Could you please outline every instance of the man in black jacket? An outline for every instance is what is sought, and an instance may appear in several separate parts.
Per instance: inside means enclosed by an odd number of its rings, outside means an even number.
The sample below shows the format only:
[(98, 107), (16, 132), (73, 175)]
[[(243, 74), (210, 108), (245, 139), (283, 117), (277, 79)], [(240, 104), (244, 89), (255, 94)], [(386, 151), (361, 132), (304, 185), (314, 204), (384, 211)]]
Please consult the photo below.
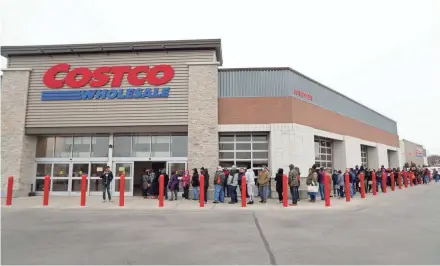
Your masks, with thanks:
[(110, 167), (108, 166), (106, 166), (103, 173), (100, 178), (102, 179), (102, 183), (103, 199), (104, 203), (106, 200), (106, 191), (108, 195), (109, 202), (111, 202), (111, 183), (114, 177), (112, 172), (110, 171)]
[(209, 185), (209, 179), (210, 175), (209, 177), (208, 169), (206, 169), (203, 167), (201, 167), (200, 172), (200, 173), (204, 175), (204, 200), (206, 205), (207, 203), (207, 193)]

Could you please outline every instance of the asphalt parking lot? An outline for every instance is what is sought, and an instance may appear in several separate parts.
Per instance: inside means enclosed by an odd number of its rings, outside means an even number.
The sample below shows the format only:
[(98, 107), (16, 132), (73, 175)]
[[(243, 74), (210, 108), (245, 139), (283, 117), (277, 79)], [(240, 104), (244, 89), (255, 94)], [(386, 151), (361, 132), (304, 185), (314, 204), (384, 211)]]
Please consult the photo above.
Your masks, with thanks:
[(250, 210), (236, 211), (224, 210), (204, 212), (188, 210), (157, 211), (149, 210), (80, 209), (2, 208), (2, 264), (240, 264), (420, 264), (440, 264), (440, 185), (432, 184), (395, 192), (394, 196), (384, 195), (373, 203), (350, 209), (332, 209), (296, 211), (268, 210), (254, 211)]

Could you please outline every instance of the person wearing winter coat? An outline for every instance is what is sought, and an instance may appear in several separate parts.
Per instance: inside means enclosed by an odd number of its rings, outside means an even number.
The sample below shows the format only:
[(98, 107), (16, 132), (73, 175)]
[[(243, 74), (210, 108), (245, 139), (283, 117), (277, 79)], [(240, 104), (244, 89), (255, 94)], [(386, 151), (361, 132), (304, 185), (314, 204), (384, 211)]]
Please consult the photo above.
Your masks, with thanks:
[(164, 177), (164, 194), (165, 200), (168, 200), (168, 189), (169, 179), (170, 181), (169, 175), (166, 173), (166, 169), (162, 169), (161, 171), (161, 175), (165, 176)]
[(260, 203), (266, 203), (267, 201), (268, 194), (269, 188), (270, 176), (269, 172), (265, 166), (264, 166), (262, 171), (260, 171), (258, 176), (259, 192), (261, 199)]
[(278, 195), (279, 203), (282, 203), (283, 201), (283, 169), (281, 168), (279, 168), (277, 173), (275, 177), (276, 185), (276, 190)]
[(206, 205), (207, 203), (207, 193), (209, 185), (209, 181), (210, 175), (209, 177), (208, 169), (206, 169), (203, 167), (201, 167), (200, 172), (200, 173), (204, 175), (204, 200)]
[(191, 184), (193, 188), (193, 192), (194, 196), (193, 200), (199, 200), (200, 185), (199, 174), (196, 168), (194, 168), (193, 171), (192, 179), (191, 180)]
[(171, 179), (169, 181), (168, 188), (171, 193), (171, 196), (170, 201), (177, 200), (178, 188), (179, 183), (178, 174), (176, 170), (172, 175)]
[(292, 203), (289, 205), (293, 206), (296, 206), (299, 198), (299, 174), (297, 170), (295, 168), (293, 164), (290, 164), (289, 167), (290, 171), (289, 172), (288, 179), (288, 183), (290, 190), (292, 198)]
[(230, 197), (229, 190), (229, 188), (227, 184), (227, 180), (230, 174), (230, 171), (226, 168), (224, 168), (223, 171), (225, 178), (225, 183), (223, 185), (224, 190), (224, 194), (226, 197)]
[(191, 178), (187, 169), (181, 180), (181, 185), (183, 189), (183, 193), (182, 196), (183, 198), (188, 200), (189, 198), (189, 187)]
[(344, 197), (345, 189), (345, 179), (344, 175), (340, 169), (337, 173), (337, 178), (336, 185), (338, 188), (338, 193), (340, 198), (342, 198)]
[(225, 180), (226, 180), (224, 172), (220, 166), (217, 169), (217, 170), (214, 177), (214, 199), (213, 203), (219, 203), (219, 202), (223, 203), (224, 201), (224, 188)]
[(235, 165), (233, 165), (228, 178), (227, 183), (227, 184), (229, 188), (229, 193), (231, 197), (231, 202), (230, 200), (229, 204), (233, 204), (238, 203), (237, 194), (237, 190), (239, 174), (239, 170), (237, 169)]
[(148, 194), (148, 191), (151, 184), (150, 183), (150, 175), (149, 170), (145, 168), (143, 173), (141, 175), (141, 181), (142, 193), (144, 198), (147, 198)]
[[(310, 167), (308, 176), (306, 180), (306, 185), (309, 186), (318, 186), (318, 174), (315, 169), (311, 168)], [(315, 203), (316, 202), (316, 198), (317, 192), (312, 192), (308, 191), (308, 196), (309, 194), (310, 198), (309, 202)]]
[(248, 200), (247, 204), (253, 204), (254, 202), (254, 198), (255, 180), (255, 176), (254, 171), (250, 168), (246, 170), (245, 177), (246, 175), (247, 192), (249, 196), (249, 202)]

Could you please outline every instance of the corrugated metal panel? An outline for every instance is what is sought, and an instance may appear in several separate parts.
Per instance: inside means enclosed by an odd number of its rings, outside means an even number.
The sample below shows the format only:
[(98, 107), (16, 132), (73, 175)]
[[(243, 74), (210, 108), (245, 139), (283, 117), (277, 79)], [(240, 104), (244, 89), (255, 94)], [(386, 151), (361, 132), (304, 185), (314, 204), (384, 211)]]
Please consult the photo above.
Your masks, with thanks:
[(274, 68), (262, 69), (257, 68), (253, 69), (219, 69), (219, 97), (285, 97), (292, 96), (301, 100), (305, 99), (293, 94), (293, 90), (299, 90), (313, 96), (311, 103), (326, 109), (363, 122), (367, 124), (397, 135), (397, 126), (396, 122), (354, 101), (343, 95), (324, 86), (289, 68)]
[[(212, 62), (214, 51), (175, 51), (163, 52), (115, 53), (83, 54), (79, 56), (72, 54), (67, 55), (37, 56), (23, 56), (11, 57), (9, 60), (11, 68), (21, 68), (28, 67), (33, 68), (31, 75), (26, 118), (26, 127), (61, 127), (84, 126), (101, 126), (116, 125), (120, 126), (143, 125), (187, 125), (188, 117), (188, 69), (186, 62)], [(175, 78), (167, 85), (170, 89), (169, 98), (111, 100), (65, 101), (41, 101), (41, 91), (46, 90), (42, 80), (45, 71), (50, 67), (59, 63), (69, 63), (72, 67), (88, 67), (93, 69), (100, 66), (127, 65), (146, 65), (169, 64), (175, 68)], [(124, 78), (121, 88), (127, 88), (131, 87)]]
[(286, 70), (263, 69), (261, 70), (244, 69), (230, 70), (232, 69), (223, 70), (219, 69), (219, 97), (284, 97), (291, 96), (288, 83), (289, 81), (290, 71)]

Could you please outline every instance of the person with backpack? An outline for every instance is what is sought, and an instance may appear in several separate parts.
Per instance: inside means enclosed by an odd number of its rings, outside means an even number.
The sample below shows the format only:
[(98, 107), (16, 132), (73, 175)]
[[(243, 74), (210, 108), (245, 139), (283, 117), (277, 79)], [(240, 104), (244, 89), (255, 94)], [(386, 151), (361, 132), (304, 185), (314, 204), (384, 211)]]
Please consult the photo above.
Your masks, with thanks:
[(194, 197), (193, 200), (199, 200), (200, 185), (199, 174), (196, 168), (194, 168), (193, 171), (192, 179), (191, 180), (191, 184), (193, 188), (193, 193)]
[(223, 203), (224, 201), (224, 192), (225, 176), (224, 172), (220, 166), (217, 169), (217, 170), (214, 177), (214, 199), (213, 203), (219, 203), (219, 202)]
[(289, 170), (288, 181), (288, 185), (289, 185), (292, 198), (292, 202), (290, 205), (292, 206), (296, 206), (299, 198), (299, 181), (298, 176), (299, 176), (298, 172), (295, 168), (293, 164), (290, 164), (289, 166), (290, 172)]

